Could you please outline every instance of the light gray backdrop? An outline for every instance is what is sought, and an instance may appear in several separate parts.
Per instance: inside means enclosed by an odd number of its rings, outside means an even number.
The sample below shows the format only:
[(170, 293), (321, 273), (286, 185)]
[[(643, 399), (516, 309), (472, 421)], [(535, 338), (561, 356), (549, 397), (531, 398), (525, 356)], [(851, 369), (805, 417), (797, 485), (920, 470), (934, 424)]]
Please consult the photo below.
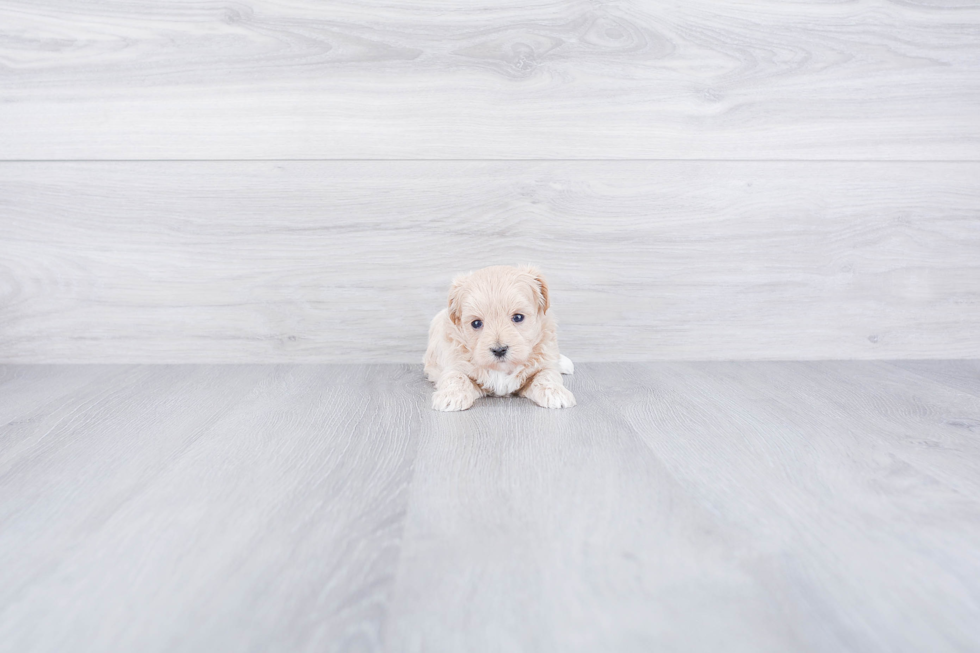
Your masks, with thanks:
[(442, 305), (452, 273), (496, 263), (537, 262), (550, 278), (563, 349), (576, 360), (980, 357), (980, 3), (946, 0), (923, 3), (719, 2), (499, 2), (490, 7), (426, 1), (394, 6), (309, 2), (3, 2), (0, 14), (0, 362), (420, 361), (428, 320)]

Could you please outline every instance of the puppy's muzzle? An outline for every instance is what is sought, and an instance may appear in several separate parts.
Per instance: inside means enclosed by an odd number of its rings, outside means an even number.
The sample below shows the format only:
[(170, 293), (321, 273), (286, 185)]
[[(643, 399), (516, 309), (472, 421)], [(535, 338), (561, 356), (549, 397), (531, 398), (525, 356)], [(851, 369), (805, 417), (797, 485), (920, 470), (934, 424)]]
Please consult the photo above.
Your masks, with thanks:
[(491, 347), (490, 350), (496, 358), (501, 359), (505, 356), (508, 350), (508, 346), (497, 346), (495, 347)]

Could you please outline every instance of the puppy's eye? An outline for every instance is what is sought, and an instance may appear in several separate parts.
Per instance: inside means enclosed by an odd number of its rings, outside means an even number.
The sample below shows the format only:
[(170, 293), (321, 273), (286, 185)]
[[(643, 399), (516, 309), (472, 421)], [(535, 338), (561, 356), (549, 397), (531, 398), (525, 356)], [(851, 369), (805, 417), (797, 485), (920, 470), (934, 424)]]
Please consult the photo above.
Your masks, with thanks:
[(483, 326), (483, 322), (480, 320), (475, 320), (471, 322), (471, 326), (475, 329), (479, 329)]
[(519, 314), (514, 314), (512, 317), (512, 321), (516, 323), (520, 323), (524, 320), (524, 316), (525, 315), (517, 313)]

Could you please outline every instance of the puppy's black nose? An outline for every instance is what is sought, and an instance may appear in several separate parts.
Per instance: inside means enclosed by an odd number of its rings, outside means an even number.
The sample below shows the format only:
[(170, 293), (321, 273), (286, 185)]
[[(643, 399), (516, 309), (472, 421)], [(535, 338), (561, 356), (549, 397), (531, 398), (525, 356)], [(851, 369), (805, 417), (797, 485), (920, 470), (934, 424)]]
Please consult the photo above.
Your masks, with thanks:
[(499, 358), (503, 358), (508, 350), (508, 346), (500, 346), (496, 347), (492, 347), (491, 350), (495, 357)]

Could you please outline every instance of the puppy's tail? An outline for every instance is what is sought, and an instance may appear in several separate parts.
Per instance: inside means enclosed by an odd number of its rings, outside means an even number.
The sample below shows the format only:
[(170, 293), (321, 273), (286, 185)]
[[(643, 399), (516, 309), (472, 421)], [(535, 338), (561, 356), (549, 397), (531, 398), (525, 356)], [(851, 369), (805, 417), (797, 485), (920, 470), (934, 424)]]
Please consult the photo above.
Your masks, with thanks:
[(559, 369), (561, 374), (570, 375), (574, 374), (574, 364), (569, 358), (564, 355), (560, 354), (559, 361)]

